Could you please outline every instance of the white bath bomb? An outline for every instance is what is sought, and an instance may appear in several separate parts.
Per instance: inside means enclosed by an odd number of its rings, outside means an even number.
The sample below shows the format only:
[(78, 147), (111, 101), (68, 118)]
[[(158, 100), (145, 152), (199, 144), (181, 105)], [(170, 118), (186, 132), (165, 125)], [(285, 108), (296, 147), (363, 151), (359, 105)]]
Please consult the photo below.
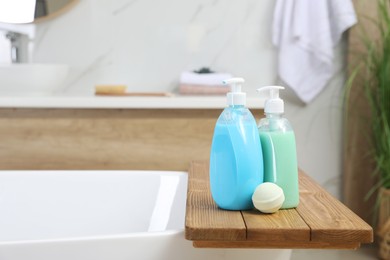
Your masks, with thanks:
[(255, 208), (264, 213), (273, 213), (279, 210), (284, 202), (285, 198), (283, 191), (279, 186), (273, 183), (269, 182), (265, 182), (257, 186), (252, 196), (252, 200)]

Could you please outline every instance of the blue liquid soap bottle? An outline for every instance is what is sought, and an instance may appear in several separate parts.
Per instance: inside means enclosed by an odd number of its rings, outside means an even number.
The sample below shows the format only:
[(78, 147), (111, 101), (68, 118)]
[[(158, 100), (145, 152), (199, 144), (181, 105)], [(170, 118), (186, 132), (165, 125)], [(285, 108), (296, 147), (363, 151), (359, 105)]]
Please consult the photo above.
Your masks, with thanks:
[(268, 86), (257, 89), (261, 92), (269, 91), (269, 97), (265, 103), (264, 110), (266, 117), (260, 120), (259, 125), (259, 133), (263, 151), (264, 167), (264, 181), (276, 183), (280, 187), (283, 189), (285, 200), (281, 208), (284, 209), (297, 207), (299, 203), (298, 172), (295, 136), (292, 128), (288, 120), (283, 117), (284, 109), (284, 104), (283, 100), (279, 98), (279, 90), (284, 89), (284, 87), (278, 86)]
[(217, 121), (212, 142), (210, 158), (210, 183), (212, 196), (217, 205), (222, 209), (233, 210), (244, 210), (253, 209), (252, 196), (256, 187), (263, 182), (263, 164), (261, 144), (255, 119), (249, 110), (245, 107), (246, 101), (246, 94), (241, 91), (241, 85), (245, 80), (241, 78), (231, 78), (222, 82), (232, 86), (232, 91), (227, 94), (227, 99), (228, 107), (224, 109)]

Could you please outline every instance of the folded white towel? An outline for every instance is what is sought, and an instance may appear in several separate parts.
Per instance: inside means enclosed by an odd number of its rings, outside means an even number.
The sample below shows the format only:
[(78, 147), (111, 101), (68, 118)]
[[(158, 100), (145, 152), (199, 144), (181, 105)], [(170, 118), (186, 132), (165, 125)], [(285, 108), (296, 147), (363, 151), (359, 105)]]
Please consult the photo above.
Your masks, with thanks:
[(180, 78), (180, 84), (199, 85), (218, 86), (222, 86), (222, 81), (233, 77), (231, 75), (227, 73), (204, 73), (186, 72), (182, 72)]
[(214, 86), (208, 85), (202, 85), (184, 84), (180, 84), (179, 87), (179, 93), (183, 95), (224, 95), (230, 91), (230, 88), (228, 87), (223, 86), (219, 85)]
[(351, 0), (277, 0), (274, 13), (272, 41), (274, 45), (278, 47), (279, 54), (278, 61), (278, 72), (280, 77), (288, 86), (292, 88), (302, 101), (307, 103), (314, 99), (324, 88), (334, 73), (333, 60), (334, 56), (333, 49), (339, 41), (343, 32), (357, 22), (356, 16)]

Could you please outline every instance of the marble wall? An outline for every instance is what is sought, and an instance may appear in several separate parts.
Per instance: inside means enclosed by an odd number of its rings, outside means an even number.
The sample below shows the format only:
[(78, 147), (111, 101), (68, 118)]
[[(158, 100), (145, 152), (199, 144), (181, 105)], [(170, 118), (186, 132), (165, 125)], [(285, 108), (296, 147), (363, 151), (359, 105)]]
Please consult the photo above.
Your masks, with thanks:
[(218, 71), (231, 73), (246, 78), (249, 92), (255, 96), (255, 87), (275, 82), (276, 77), (275, 70), (275, 51), (270, 41), (271, 18), (274, 1), (270, 0), (261, 1), (255, 0), (201, 0), (191, 1), (169, 0), (120, 0), (108, 1), (82, 0), (69, 12), (49, 22), (37, 24), (32, 58), (34, 62), (50, 62), (65, 63), (71, 65), (71, 72), (68, 82), (62, 91), (69, 93), (91, 93), (95, 84), (126, 84), (132, 91), (176, 91), (180, 74), (183, 70), (193, 70), (204, 66), (208, 66)]

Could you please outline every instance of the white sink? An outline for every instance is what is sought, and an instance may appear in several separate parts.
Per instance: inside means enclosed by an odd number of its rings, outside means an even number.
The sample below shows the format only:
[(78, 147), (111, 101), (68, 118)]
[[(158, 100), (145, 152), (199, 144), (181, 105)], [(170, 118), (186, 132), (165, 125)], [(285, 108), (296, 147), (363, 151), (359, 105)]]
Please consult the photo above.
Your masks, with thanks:
[(139, 259), (146, 260), (245, 259), (288, 259), (292, 250), (249, 250), (227, 249), (197, 249), (192, 247), (192, 243), (184, 238), (185, 205), (187, 188), (187, 176), (186, 172), (150, 171), (0, 171), (0, 260), (7, 260), (122, 260)]
[(69, 66), (62, 64), (41, 64), (37, 63), (27, 64), (0, 64), (0, 95), (48, 95), (54, 93), (56, 89), (62, 86), (68, 74)]

